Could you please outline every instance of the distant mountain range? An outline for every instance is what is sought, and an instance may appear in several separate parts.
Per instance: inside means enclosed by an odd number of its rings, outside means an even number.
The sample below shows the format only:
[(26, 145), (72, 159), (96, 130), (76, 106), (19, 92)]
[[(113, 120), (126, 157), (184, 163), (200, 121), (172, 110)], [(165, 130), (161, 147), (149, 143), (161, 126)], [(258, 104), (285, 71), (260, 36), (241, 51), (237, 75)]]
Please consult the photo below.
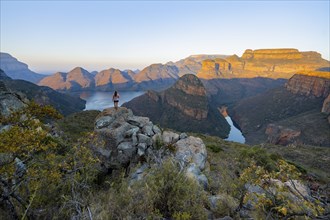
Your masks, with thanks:
[(274, 49), (246, 50), (242, 56), (232, 55), (193, 55), (176, 62), (169, 62), (165, 64), (152, 64), (140, 71), (122, 70), (112, 68), (98, 72), (94, 71), (91, 73), (81, 67), (77, 67), (67, 73), (58, 72), (49, 76), (45, 76), (35, 73), (28, 69), (27, 65), (18, 61), (7, 53), (1, 53), (1, 66), (6, 73), (11, 77), (15, 79), (24, 79), (35, 83), (39, 81), (38, 85), (48, 86), (54, 89), (63, 91), (98, 90), (102, 91), (119, 90), (146, 90), (151, 89), (160, 91), (169, 87), (175, 83), (180, 77), (186, 74), (193, 74), (204, 80), (220, 79), (265, 77), (275, 79), (280, 78), (289, 79), (293, 74), (319, 69), (326, 69), (330, 66), (329, 61), (322, 59), (320, 54), (316, 52), (301, 52), (296, 49)]
[(28, 67), (28, 65), (19, 61), (15, 58), (10, 55), (10, 54), (1, 52), (0, 55), (0, 69), (2, 69), (7, 75), (13, 79), (21, 79), (35, 83), (37, 83), (43, 78), (47, 76), (40, 74), (39, 74), (30, 70)]
[(15, 110), (21, 107), (29, 101), (33, 100), (37, 103), (43, 105), (51, 105), (64, 115), (68, 115), (75, 112), (82, 111), (85, 107), (86, 102), (78, 97), (74, 97), (68, 94), (63, 94), (56, 91), (48, 87), (40, 86), (36, 85), (33, 83), (23, 80), (14, 80), (7, 76), (5, 72), (0, 69), (0, 117), (2, 113), (9, 114), (10, 111)]

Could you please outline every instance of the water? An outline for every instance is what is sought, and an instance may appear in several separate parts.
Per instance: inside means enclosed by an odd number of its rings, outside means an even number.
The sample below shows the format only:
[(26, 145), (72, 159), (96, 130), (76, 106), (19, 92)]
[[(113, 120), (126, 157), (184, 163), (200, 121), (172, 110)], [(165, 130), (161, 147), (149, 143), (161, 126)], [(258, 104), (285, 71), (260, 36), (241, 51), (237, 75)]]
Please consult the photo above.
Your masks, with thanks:
[[(85, 110), (101, 110), (101, 111), (106, 108), (113, 107), (113, 103), (112, 98), (113, 93), (111, 92), (101, 92), (98, 91), (94, 92), (83, 92), (79, 93), (80, 98), (86, 100), (86, 105)], [(120, 106), (124, 103), (129, 101), (136, 97), (141, 95), (144, 94), (144, 91), (122, 91), (124, 92), (119, 92), (120, 98), (119, 106), (120, 104)]]
[[(85, 110), (101, 110), (101, 111), (106, 108), (113, 107), (112, 94), (113, 96), (112, 92), (101, 92), (95, 91), (97, 92), (83, 92), (79, 93), (80, 98), (86, 100), (86, 106)], [(232, 141), (241, 143), (245, 143), (245, 139), (240, 130), (235, 127), (230, 117), (229, 116), (225, 117), (225, 118), (231, 127), (231, 129), (228, 138), (225, 140)], [(131, 100), (136, 97), (141, 95), (144, 94), (144, 91), (122, 91), (124, 92), (119, 92), (120, 96), (120, 101), (119, 105), (121, 106), (122, 104)]]
[(235, 127), (233, 123), (233, 122), (229, 116), (225, 117), (225, 118), (231, 127), (231, 128), (228, 138), (225, 140), (232, 141), (241, 143), (245, 143), (245, 139), (240, 130)]

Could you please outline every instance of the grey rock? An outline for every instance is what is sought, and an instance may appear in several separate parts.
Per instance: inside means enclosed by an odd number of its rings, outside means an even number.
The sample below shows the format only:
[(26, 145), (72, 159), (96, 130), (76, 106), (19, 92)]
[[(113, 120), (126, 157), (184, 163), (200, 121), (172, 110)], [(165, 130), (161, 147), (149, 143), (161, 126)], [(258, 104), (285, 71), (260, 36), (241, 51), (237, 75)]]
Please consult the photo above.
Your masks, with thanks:
[(184, 139), (188, 137), (189, 136), (185, 133), (181, 133), (179, 137), (180, 139)]
[(141, 143), (145, 143), (148, 145), (146, 146), (151, 146), (152, 144), (152, 139), (149, 137), (143, 134), (138, 134), (138, 141)]
[(136, 135), (136, 133), (133, 133), (132, 138), (132, 142), (135, 147), (138, 143), (137, 133)]
[(132, 135), (137, 133), (140, 129), (138, 127), (134, 127), (129, 130), (127, 132), (126, 130), (125, 137), (131, 137)]
[(150, 122), (149, 118), (145, 117), (132, 116), (128, 118), (127, 121), (129, 123), (132, 125), (137, 126), (141, 128), (146, 125), (146, 124)]
[(186, 164), (191, 162), (196, 164), (199, 169), (202, 170), (205, 168), (205, 165), (207, 157), (207, 151), (205, 146), (203, 142), (200, 138), (189, 136), (188, 138), (180, 140), (175, 143), (176, 149), (176, 153), (175, 158), (182, 164)]
[(160, 134), (161, 132), (160, 128), (158, 126), (154, 125), (153, 124), (153, 128), (152, 128), (154, 133), (156, 134)]
[(3, 126), (0, 125), (0, 133), (3, 132), (8, 131), (12, 126), (11, 125), (7, 125)]
[(131, 177), (131, 184), (134, 180), (135, 181), (143, 179), (145, 171), (148, 169), (148, 164), (144, 164), (134, 172)]
[(98, 118), (95, 123), (95, 127), (98, 129), (99, 129), (109, 126), (114, 120), (114, 118), (110, 116), (103, 116), (105, 117)]
[(197, 165), (193, 163), (190, 163), (188, 167), (187, 166), (186, 175), (190, 178), (194, 179), (205, 189), (207, 189), (208, 185), (208, 180), (205, 175), (201, 173), (201, 171)]
[(147, 148), (147, 144), (145, 143), (139, 143), (137, 147), (138, 149), (138, 154), (139, 156), (143, 156), (144, 155)]
[(117, 148), (119, 150), (124, 150), (122, 151), (127, 150), (128, 150), (134, 147), (132, 143), (133, 142), (123, 142), (119, 144)]
[(150, 137), (154, 135), (155, 134), (153, 130), (153, 127), (152, 123), (150, 123), (146, 125), (142, 128), (142, 133)]
[(162, 135), (162, 139), (165, 145), (166, 144), (171, 144), (177, 142), (179, 139), (179, 135), (176, 133), (169, 131), (164, 131)]

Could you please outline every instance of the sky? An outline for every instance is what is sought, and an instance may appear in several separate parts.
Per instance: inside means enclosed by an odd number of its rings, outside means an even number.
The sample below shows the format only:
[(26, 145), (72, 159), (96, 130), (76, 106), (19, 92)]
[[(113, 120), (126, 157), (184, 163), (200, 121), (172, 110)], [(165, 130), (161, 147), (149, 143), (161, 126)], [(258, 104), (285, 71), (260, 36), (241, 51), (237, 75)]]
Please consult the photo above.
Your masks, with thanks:
[(75, 67), (80, 66), (90, 71), (100, 71), (111, 67), (122, 69), (141, 69), (153, 63), (165, 63), (169, 61), (177, 61), (193, 54), (220, 54), (241, 56), (246, 49), (281, 48), (296, 48), (302, 51), (316, 51), (321, 53), (322, 57), (328, 60), (330, 56), (329, 33), (330, 29), (329, 0), (317, 1), (211, 1), (67, 1), (60, 0), (33, 1), (0, 0), (0, 51), (8, 53), (23, 62), (28, 64), (30, 69), (39, 73), (53, 73), (59, 71), (67, 72)]

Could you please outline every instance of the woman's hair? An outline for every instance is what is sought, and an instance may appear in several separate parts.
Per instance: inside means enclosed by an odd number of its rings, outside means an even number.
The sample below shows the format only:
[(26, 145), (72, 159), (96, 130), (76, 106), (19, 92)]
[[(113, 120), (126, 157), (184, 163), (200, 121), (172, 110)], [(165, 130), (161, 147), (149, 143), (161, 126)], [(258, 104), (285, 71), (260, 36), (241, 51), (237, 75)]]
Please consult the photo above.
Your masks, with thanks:
[(117, 96), (118, 95), (117, 91), (115, 91), (113, 96)]

